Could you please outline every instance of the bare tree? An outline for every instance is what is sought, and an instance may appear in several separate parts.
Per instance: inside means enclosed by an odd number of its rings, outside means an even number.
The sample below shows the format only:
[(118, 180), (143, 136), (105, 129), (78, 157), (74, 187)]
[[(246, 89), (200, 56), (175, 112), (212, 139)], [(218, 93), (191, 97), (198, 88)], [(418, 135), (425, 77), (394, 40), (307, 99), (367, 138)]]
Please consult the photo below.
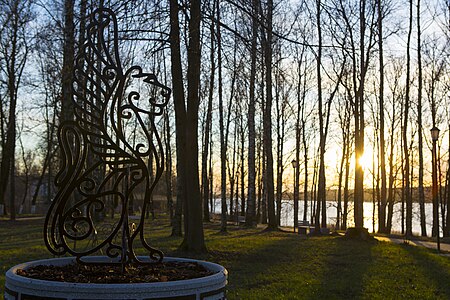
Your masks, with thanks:
[(247, 208), (246, 215), (246, 226), (252, 227), (256, 225), (256, 154), (255, 156), (256, 148), (256, 140), (255, 117), (255, 93), (256, 71), (257, 47), (258, 23), (257, 19), (258, 15), (259, 0), (252, 0), (252, 14), (253, 16), (251, 24), (252, 28), (251, 39), (251, 50), (250, 48), (251, 62), (249, 84), (249, 94), (248, 117), (248, 178)]
[(409, 2), (409, 27), (407, 41), (406, 68), (406, 91), (404, 105), (404, 110), (403, 117), (404, 115), (402, 132), (403, 136), (404, 165), (403, 177), (405, 182), (405, 189), (404, 193), (406, 202), (406, 236), (412, 236), (412, 197), (410, 183), (410, 156), (408, 142), (408, 124), (409, 120), (410, 96), (411, 77), (410, 72), (411, 66), (410, 50), (411, 46), (411, 38), (413, 27), (412, 28), (413, 16), (413, 4), (411, 0)]
[(182, 200), (184, 212), (184, 229), (185, 233), (181, 249), (192, 251), (204, 251), (206, 247), (204, 241), (202, 218), (202, 204), (200, 198), (200, 188), (198, 172), (198, 119), (200, 68), (200, 22), (201, 18), (200, 1), (191, 1), (189, 21), (189, 43), (187, 49), (188, 62), (187, 75), (187, 97), (185, 102), (183, 87), (183, 77), (181, 59), (179, 25), (179, 7), (177, 1), (170, 1), (171, 37), (170, 41), (172, 69), (172, 76), (173, 94), (175, 106), (177, 154), (177, 186), (177, 204)]
[(379, 221), (378, 224), (380, 232), (385, 232), (386, 212), (387, 183), (385, 149), (385, 121), (384, 90), (384, 67), (383, 38), (383, 9), (382, 0), (377, 0), (377, 19), (379, 57), (379, 128), (380, 141), (379, 148), (379, 161), (381, 176), (380, 205), (379, 204), (378, 217)]
[(422, 111), (423, 113), (422, 104), (423, 76), (422, 70), (421, 45), (421, 26), (420, 17), (421, 15), (420, 0), (417, 0), (417, 13), (416, 17), (417, 27), (417, 46), (418, 80), (417, 111), (418, 141), (419, 168), (418, 181), (418, 197), (420, 209), (421, 236), (427, 236), (426, 224), (425, 205), (424, 178), (423, 143), (423, 130)]
[(273, 230), (277, 228), (277, 223), (275, 210), (274, 191), (273, 157), (272, 144), (272, 120), (271, 122), (273, 97), (272, 90), (272, 72), (273, 28), (273, 13), (274, 5), (272, 0), (268, 0), (266, 7), (266, 12), (264, 16), (265, 31), (263, 35), (263, 42), (264, 62), (266, 70), (265, 73), (265, 82), (266, 92), (264, 114), (263, 118), (264, 146), (264, 150), (266, 162), (265, 177), (265, 182), (267, 201), (268, 225), (268, 229)]
[(203, 200), (203, 220), (207, 222), (210, 221), (208, 205), (209, 195), (209, 187), (207, 169), (208, 156), (208, 152), (210, 141), (210, 133), (212, 125), (212, 106), (214, 90), (215, 70), (215, 48), (214, 44), (215, 36), (215, 23), (213, 22), (214, 18), (213, 18), (216, 7), (216, 1), (213, 1), (212, 14), (211, 12), (210, 39), (210, 62), (211, 66), (210, 71), (209, 85), (208, 104), (206, 115), (203, 149), (202, 160), (202, 186), (203, 190), (202, 194)]
[[(27, 61), (30, 48), (30, 36), (29, 38), (27, 27), (33, 16), (31, 9), (31, 1), (17, 0), (11, 0), (0, 3), (0, 23), (2, 27), (0, 34), (0, 54), (4, 62), (0, 66), (0, 71), (5, 79), (8, 103), (8, 112), (4, 111), (5, 107), (2, 105), (2, 147), (0, 169), (0, 204), (5, 205), (5, 194), (8, 181), (10, 182), (10, 189), (11, 193), (10, 204), (10, 217), (13, 221), (16, 215), (15, 206), (15, 159), (16, 137), (16, 112), (19, 89), (22, 81), (22, 77), (25, 65)], [(5, 130), (3, 126), (7, 126)], [(6, 114), (8, 117), (6, 121)]]

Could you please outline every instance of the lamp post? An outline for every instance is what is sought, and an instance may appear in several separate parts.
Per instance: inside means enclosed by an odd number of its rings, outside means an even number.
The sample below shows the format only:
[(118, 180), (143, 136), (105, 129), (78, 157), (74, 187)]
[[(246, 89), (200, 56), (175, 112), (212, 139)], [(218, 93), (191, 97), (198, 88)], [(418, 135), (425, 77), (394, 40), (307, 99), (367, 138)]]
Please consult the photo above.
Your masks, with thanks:
[(437, 166), (437, 161), (436, 144), (439, 137), (439, 130), (435, 125), (431, 130), (431, 135), (433, 144), (432, 145), (432, 194), (434, 206), (434, 226), (436, 234), (437, 240), (437, 249), (440, 253), (440, 245), (439, 222), (439, 205), (438, 201)]
[(239, 201), (240, 203), (239, 194), (239, 180), (240, 174), (239, 170), (237, 170), (236, 175), (236, 197), (235, 210), (236, 224), (239, 225)]
[(294, 170), (294, 185), (293, 183), (294, 189), (294, 232), (295, 234), (297, 227), (298, 229), (298, 207), (297, 190), (296, 169), (298, 166), (297, 162), (294, 158), (291, 162), (292, 166)]

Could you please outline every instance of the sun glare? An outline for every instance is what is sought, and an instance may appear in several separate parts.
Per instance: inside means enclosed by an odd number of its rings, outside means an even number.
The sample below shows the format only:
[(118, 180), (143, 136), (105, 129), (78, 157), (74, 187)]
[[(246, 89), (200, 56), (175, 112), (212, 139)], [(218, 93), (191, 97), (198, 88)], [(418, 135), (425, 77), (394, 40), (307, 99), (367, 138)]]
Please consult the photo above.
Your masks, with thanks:
[(372, 159), (371, 154), (367, 151), (365, 151), (363, 155), (360, 157), (359, 162), (360, 166), (364, 169), (366, 170), (371, 167), (372, 167)]

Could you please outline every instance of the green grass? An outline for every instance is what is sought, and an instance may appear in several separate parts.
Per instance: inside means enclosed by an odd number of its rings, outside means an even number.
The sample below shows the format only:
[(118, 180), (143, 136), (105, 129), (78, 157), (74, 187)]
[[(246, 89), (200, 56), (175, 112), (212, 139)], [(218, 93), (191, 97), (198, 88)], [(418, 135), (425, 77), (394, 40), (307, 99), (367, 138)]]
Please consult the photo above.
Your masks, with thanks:
[[(219, 228), (217, 224), (205, 224), (205, 236), (209, 253), (198, 255), (181, 253), (176, 250), (181, 241), (179, 237), (170, 237), (170, 228), (166, 220), (157, 220), (150, 223), (149, 243), (164, 251), (169, 256), (182, 256), (199, 258), (219, 263), (225, 266), (229, 273), (228, 298), (233, 299), (450, 299), (450, 258), (437, 255), (434, 251), (426, 248), (380, 242), (367, 242), (351, 241), (336, 237), (318, 237), (304, 238), (292, 233), (278, 232), (266, 232), (261, 229), (247, 229), (230, 226), (228, 234), (218, 234)], [(18, 263), (51, 256), (46, 250), (42, 240), (42, 220), (34, 221), (0, 222), (0, 291), (3, 295), (4, 274), (8, 268)]]

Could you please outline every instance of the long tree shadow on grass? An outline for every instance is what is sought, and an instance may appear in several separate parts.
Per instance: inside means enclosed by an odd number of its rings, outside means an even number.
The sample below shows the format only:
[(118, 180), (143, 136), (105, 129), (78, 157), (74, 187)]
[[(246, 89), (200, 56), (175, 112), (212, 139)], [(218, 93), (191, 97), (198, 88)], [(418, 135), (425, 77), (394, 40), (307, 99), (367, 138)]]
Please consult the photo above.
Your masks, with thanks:
[(313, 298), (318, 299), (358, 299), (363, 298), (364, 292), (364, 277), (373, 262), (373, 247), (377, 245), (377, 241), (348, 240), (342, 237), (334, 238), (334, 251), (328, 253), (327, 257), (324, 257), (325, 263), (322, 282), (315, 293)]
[[(255, 299), (276, 299), (280, 298), (295, 299), (329, 299), (331, 295), (335, 295), (339, 298), (354, 298), (361, 294), (362, 286), (361, 279), (371, 260), (371, 248), (374, 243), (359, 243), (330, 237), (324, 238), (311, 238), (305, 239), (296, 235), (278, 232), (267, 232), (264, 237), (265, 243), (258, 243), (250, 237), (245, 241), (240, 241), (248, 244), (254, 242), (256, 246), (246, 251), (240, 246), (236, 245), (236, 255), (224, 258), (215, 257), (230, 270), (229, 283), (229, 292), (230, 298)], [(263, 236), (255, 236), (254, 239), (259, 239)]]
[(414, 265), (419, 268), (421, 272), (425, 274), (429, 282), (429, 286), (433, 289), (433, 293), (436, 298), (450, 299), (450, 258), (436, 255), (430, 250), (419, 247), (410, 246), (405, 248), (409, 254), (414, 260)]

